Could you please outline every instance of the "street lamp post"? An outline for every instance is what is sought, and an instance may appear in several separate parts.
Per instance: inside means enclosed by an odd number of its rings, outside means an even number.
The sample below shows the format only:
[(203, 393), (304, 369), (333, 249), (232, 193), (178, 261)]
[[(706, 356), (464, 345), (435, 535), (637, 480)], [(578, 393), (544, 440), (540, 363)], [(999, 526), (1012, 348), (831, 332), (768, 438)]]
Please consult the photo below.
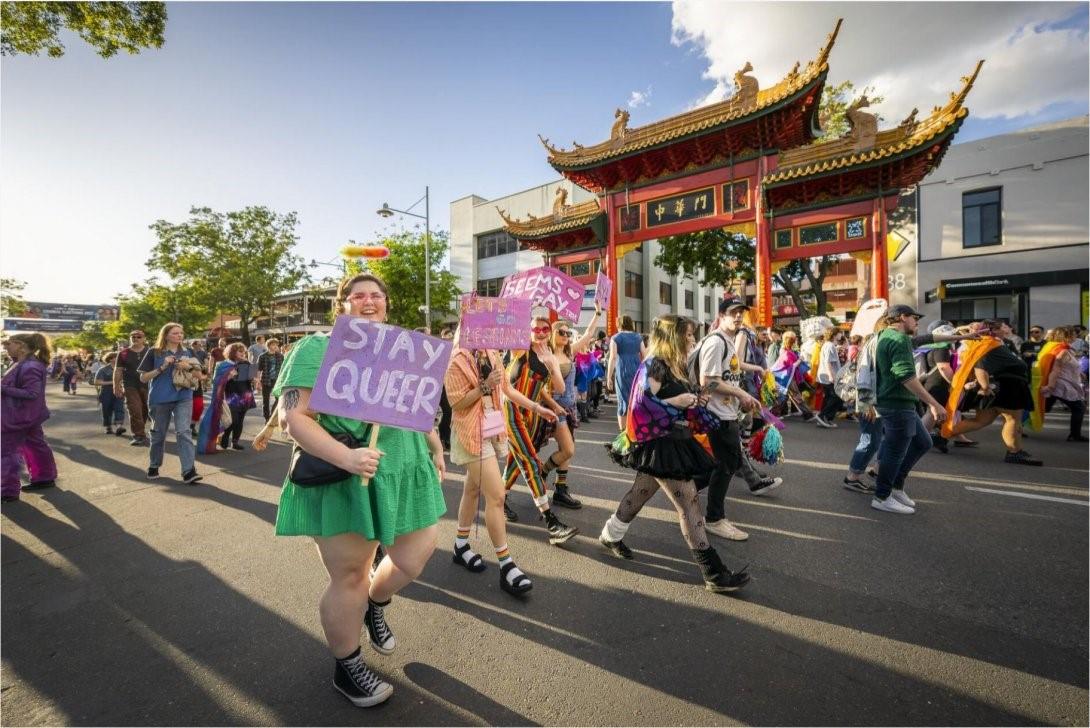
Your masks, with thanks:
[(382, 217), (388, 218), (396, 213), (410, 216), (425, 220), (425, 303), (424, 307), (425, 323), (428, 333), (432, 333), (431, 321), (430, 272), (430, 208), (429, 187), (425, 186), (425, 196), (408, 207), (409, 211), (423, 200), (426, 212), (422, 215), (405, 210), (400, 210), (390, 207), (386, 202), (376, 213)]

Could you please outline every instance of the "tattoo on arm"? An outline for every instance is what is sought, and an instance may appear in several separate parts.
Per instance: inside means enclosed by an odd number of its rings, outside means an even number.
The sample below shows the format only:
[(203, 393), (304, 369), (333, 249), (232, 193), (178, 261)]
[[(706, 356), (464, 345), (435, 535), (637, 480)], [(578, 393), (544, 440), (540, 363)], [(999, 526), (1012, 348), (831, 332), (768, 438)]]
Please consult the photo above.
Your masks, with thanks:
[(293, 388), (284, 390), (279, 401), (280, 409), (285, 412), (295, 409), (298, 406), (300, 397), (298, 389)]

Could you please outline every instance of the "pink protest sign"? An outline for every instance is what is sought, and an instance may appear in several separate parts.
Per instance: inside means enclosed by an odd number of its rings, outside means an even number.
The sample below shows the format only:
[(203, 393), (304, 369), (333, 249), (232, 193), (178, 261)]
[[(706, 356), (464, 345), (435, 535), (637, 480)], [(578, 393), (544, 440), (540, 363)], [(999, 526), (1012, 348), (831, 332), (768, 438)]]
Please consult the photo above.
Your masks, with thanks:
[(461, 314), (459, 334), (459, 345), (463, 348), (472, 350), (487, 349), (503, 350), (514, 349), (525, 349), (529, 347), (532, 302), (526, 299), (482, 297), (472, 293), (461, 296)]
[(433, 430), (435, 414), (439, 407), (444, 377), (452, 351), (452, 342), (394, 326), (345, 315), (337, 317), (311, 396), (309, 407), (314, 411), (372, 423), (426, 432)]
[(596, 306), (604, 310), (608, 310), (609, 301), (612, 288), (612, 281), (599, 270), (596, 282), (596, 288), (594, 301)]
[(555, 268), (544, 266), (527, 271), (514, 274), (506, 278), (500, 295), (504, 298), (526, 299), (537, 305), (548, 307), (564, 318), (577, 321), (580, 314), (585, 287), (574, 279)]

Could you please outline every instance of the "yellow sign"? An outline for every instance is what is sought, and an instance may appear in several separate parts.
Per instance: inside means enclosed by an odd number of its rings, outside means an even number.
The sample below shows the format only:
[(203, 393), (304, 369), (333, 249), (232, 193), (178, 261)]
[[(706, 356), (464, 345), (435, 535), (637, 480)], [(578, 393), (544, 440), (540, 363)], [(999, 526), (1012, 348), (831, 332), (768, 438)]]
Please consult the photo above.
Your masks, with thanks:
[(891, 232), (887, 234), (886, 242), (887, 258), (890, 261), (896, 261), (899, 257), (910, 245), (910, 241), (900, 234)]

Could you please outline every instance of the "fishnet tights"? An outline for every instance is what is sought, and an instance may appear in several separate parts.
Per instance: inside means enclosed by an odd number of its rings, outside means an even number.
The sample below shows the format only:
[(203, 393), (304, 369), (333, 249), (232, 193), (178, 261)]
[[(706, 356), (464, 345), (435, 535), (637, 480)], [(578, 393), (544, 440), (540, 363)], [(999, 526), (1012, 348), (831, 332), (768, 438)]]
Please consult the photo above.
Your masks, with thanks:
[(631, 488), (620, 501), (616, 511), (617, 519), (624, 523), (631, 523), (651, 497), (661, 488), (677, 510), (681, 531), (690, 549), (701, 550), (708, 548), (709, 544), (705, 528), (705, 521), (694, 482), (658, 478), (644, 473), (638, 473)]

